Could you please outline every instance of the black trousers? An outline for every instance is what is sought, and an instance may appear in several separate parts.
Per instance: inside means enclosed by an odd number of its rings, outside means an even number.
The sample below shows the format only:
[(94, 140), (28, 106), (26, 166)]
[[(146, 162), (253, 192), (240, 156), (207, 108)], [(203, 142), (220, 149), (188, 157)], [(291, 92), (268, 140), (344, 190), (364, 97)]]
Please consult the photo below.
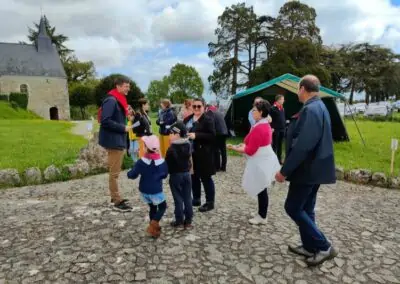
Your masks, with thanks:
[(283, 130), (276, 130), (273, 132), (273, 136), (272, 147), (274, 151), (278, 158), (279, 162), (282, 162), (282, 150), (283, 140), (285, 135), (285, 131)]
[(227, 152), (226, 143), (227, 137), (225, 136), (217, 135), (215, 145), (215, 150), (214, 148), (215, 154), (215, 159), (214, 157), (215, 163), (215, 167), (217, 171), (220, 170), (226, 171), (227, 159)]
[(269, 199), (267, 191), (267, 189), (264, 189), (263, 191), (258, 194), (258, 214), (264, 219), (266, 218), (268, 210)]

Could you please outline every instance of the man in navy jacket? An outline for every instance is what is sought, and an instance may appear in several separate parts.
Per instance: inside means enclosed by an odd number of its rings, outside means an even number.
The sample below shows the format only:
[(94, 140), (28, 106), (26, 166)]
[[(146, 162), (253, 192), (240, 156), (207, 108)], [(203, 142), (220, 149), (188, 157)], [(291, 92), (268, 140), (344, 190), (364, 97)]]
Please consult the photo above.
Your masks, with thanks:
[(115, 84), (115, 89), (111, 90), (103, 102), (101, 108), (101, 116), (99, 136), (99, 144), (107, 150), (109, 171), (109, 187), (111, 198), (111, 203), (113, 203), (115, 209), (123, 212), (133, 210), (127, 203), (127, 200), (121, 198), (118, 186), (118, 178), (120, 173), (125, 150), (127, 147), (127, 139), (126, 139), (129, 128), (126, 124), (126, 119), (128, 110), (128, 106), (126, 98), (130, 89), (130, 82), (128, 78), (121, 76), (116, 79)]
[(318, 189), (321, 184), (332, 184), (336, 182), (334, 157), (330, 115), (324, 104), (318, 96), (320, 85), (318, 78), (312, 75), (307, 75), (300, 80), (298, 95), (299, 99), (304, 105), (288, 134), (287, 140), (288, 146), (288, 153), (281, 171), (276, 174), (276, 181), (283, 182), (286, 178), (290, 183), (288, 194), (285, 204), (285, 211), (299, 227), (302, 245), (298, 246), (289, 246), (289, 251), (306, 257), (306, 261), (309, 266), (315, 266), (335, 257), (337, 252), (316, 225), (314, 212)]

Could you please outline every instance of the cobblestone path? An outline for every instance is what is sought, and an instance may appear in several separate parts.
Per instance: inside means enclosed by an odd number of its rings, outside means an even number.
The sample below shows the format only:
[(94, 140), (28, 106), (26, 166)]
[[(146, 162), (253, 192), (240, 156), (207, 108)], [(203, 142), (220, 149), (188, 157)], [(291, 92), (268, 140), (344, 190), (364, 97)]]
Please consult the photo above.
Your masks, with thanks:
[(344, 183), (323, 187), (320, 192), (317, 207), (317, 220), (325, 233), (340, 251), (338, 258), (317, 268), (308, 269), (301, 258), (287, 252), (287, 243), (298, 243), (297, 227), (286, 215), (283, 208), (287, 185), (277, 186), (270, 190), (269, 222), (267, 226), (257, 227), (248, 224), (250, 213), (256, 211), (256, 201), (248, 198), (239, 185), (244, 163), (242, 158), (231, 158), (228, 173), (216, 175), (217, 195), (217, 207), (215, 211), (203, 214), (196, 213), (193, 231), (175, 231), (167, 226), (173, 215), (173, 202), (167, 185), (169, 207), (162, 223), (164, 233), (159, 240), (149, 239), (144, 232), (146, 225), (147, 208), (139, 201), (136, 182), (128, 181), (123, 173), (120, 181), (124, 195), (132, 201), (135, 210), (130, 213), (113, 212), (108, 206), (107, 185), (107, 175), (100, 175), (63, 183), (4, 190), (0, 192), (0, 283), (130, 283), (135, 281), (143, 283), (383, 283), (400, 283), (400, 191), (361, 187)]

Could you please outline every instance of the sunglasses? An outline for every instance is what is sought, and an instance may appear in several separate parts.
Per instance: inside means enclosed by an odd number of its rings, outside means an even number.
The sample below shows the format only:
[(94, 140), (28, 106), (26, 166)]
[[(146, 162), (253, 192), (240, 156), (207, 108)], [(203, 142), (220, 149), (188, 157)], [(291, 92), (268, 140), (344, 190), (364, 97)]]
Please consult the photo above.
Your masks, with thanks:
[(200, 109), (204, 106), (200, 105), (192, 105), (192, 108), (195, 109)]

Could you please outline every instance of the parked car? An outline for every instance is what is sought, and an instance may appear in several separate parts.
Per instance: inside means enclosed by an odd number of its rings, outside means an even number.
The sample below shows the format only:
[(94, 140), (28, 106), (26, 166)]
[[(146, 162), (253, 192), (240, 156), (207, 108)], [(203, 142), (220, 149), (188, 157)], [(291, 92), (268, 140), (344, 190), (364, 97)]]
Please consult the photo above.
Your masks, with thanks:
[(379, 105), (374, 104), (370, 104), (365, 112), (364, 116), (387, 116), (391, 114), (392, 110), (392, 108), (386, 104), (377, 104)]

